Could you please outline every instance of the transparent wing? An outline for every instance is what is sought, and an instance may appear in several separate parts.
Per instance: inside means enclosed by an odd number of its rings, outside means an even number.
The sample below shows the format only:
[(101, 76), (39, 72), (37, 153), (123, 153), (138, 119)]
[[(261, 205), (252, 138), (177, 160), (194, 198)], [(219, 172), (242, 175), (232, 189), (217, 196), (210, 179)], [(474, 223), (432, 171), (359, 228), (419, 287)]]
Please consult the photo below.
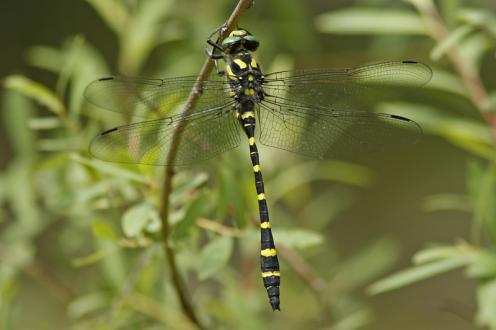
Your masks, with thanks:
[(284, 71), (266, 75), (263, 86), (264, 92), (277, 101), (278, 99), (296, 103), (315, 105), (335, 110), (352, 110), (361, 109), (371, 98), (376, 100), (381, 97), (381, 90), (390, 90), (394, 87), (418, 87), (427, 83), (432, 78), (432, 71), (429, 66), (418, 62), (410, 61), (380, 63), (354, 68), (329, 70)]
[[(112, 77), (102, 78), (91, 83), (85, 90), (85, 96), (89, 103), (108, 110), (121, 113), (128, 117), (135, 116), (146, 118), (160, 118), (170, 115), (173, 110), (185, 102), (197, 78), (196, 76), (187, 76), (162, 79), (155, 79), (120, 77)], [(194, 109), (216, 108), (227, 104), (233, 100), (228, 96), (229, 86), (225, 78), (212, 73), (208, 80), (203, 81), (203, 91)]]
[(259, 140), (261, 144), (316, 158), (326, 158), (346, 156), (394, 148), (404, 147), (417, 141), (423, 135), (420, 126), (412, 120), (400, 116), (356, 111), (332, 111), (322, 108), (311, 108), (300, 104), (276, 103), (266, 99), (258, 108), (258, 116), (260, 124)]
[[(187, 165), (208, 159), (238, 146), (240, 142), (238, 127), (232, 108), (218, 108), (207, 110), (184, 117), (180, 115), (176, 116), (122, 126), (108, 130), (95, 137), (90, 144), (89, 151), (91, 155), (102, 160), (125, 163), (136, 163), (152, 165)], [(173, 162), (168, 162), (167, 157), (173, 145), (173, 135), (176, 129), (183, 130), (177, 148), (177, 156)]]

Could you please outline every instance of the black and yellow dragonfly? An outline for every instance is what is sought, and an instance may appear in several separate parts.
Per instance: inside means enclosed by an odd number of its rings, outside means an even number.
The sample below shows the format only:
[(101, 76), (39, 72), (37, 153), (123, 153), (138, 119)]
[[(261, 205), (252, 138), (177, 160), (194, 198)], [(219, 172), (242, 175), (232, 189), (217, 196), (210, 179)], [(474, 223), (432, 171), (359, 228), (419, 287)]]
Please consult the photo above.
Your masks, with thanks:
[[(279, 309), (280, 269), (271, 229), (256, 139), (265, 145), (316, 158), (337, 157), (342, 155), (392, 147), (402, 147), (414, 143), (423, 134), (420, 126), (410, 119), (396, 115), (360, 111), (360, 100), (376, 90), (396, 86), (417, 87), (426, 84), (433, 74), (427, 65), (412, 61), (387, 62), (348, 69), (329, 70), (287, 71), (264, 74), (252, 54), (259, 46), (258, 40), (245, 29), (237, 29), (221, 42), (208, 40), (212, 48), (208, 55), (217, 62), (222, 60), (226, 66), (223, 76), (215, 75), (202, 82), (202, 92), (194, 112), (186, 116), (170, 114), (181, 109), (196, 80), (194, 76), (153, 79), (118, 77), (102, 78), (90, 84), (85, 91), (86, 99), (94, 105), (123, 114), (128, 118), (141, 117), (143, 121), (110, 129), (95, 137), (89, 147), (90, 155), (105, 161), (171, 166), (192, 164), (214, 157), (239, 146), (241, 131), (247, 136), (254, 175), (259, 208), (261, 235), (261, 269), (263, 281), (273, 310)], [(172, 147), (172, 136), (179, 126), (183, 131), (176, 148), (176, 156), (170, 163), (167, 156)]]

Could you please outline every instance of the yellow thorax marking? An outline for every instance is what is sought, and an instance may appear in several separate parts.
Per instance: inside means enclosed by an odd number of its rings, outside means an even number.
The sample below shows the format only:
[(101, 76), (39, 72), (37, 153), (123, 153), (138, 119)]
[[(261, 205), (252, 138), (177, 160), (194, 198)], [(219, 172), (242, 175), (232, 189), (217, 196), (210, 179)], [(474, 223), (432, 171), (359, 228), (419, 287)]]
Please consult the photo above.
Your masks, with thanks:
[(276, 249), (274, 248), (269, 248), (271, 249), (267, 249), (261, 250), (261, 256), (268, 257), (272, 257), (277, 255)]
[(253, 58), (252, 57), (251, 62), (250, 64), (252, 68), (257, 68), (258, 65), (255, 59)]
[(258, 200), (264, 200), (265, 198), (265, 194), (263, 193), (257, 195)]
[(243, 113), (241, 116), (242, 119), (245, 119), (250, 117), (254, 117), (254, 112), (250, 111)]
[(266, 229), (270, 228), (270, 222), (266, 221), (268, 222), (262, 222), (260, 225), (260, 226), (262, 229)]
[(248, 33), (244, 30), (235, 30), (230, 33), (230, 36), (244, 36)]
[(244, 90), (244, 94), (248, 96), (253, 95), (255, 94), (255, 90), (250, 88)]
[(280, 272), (278, 271), (269, 271), (267, 272), (262, 272), (262, 276), (263, 278), (267, 277), (274, 276), (280, 277)]
[(259, 172), (260, 170), (260, 165), (257, 165), (253, 166), (254, 173), (255, 172)]
[(247, 68), (247, 64), (243, 61), (240, 59), (234, 59), (234, 61), (232, 61), (240, 67), (240, 69), (244, 69)]
[(248, 79), (249, 81), (253, 81), (254, 79), (253, 75), (248, 75)]
[(237, 80), (237, 78), (234, 74), (230, 66), (226, 66), (226, 70), (228, 78), (232, 80)]
[(255, 139), (256, 138), (252, 137), (250, 139), (249, 137), (248, 143), (249, 141), (249, 145), (254, 145), (255, 143)]

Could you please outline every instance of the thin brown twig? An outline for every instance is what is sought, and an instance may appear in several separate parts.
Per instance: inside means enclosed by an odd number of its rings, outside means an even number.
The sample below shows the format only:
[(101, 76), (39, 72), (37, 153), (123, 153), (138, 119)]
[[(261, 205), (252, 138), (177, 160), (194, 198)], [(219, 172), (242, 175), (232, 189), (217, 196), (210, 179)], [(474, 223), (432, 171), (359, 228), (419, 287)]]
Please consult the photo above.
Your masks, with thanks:
[[(172, 182), (174, 175), (174, 170), (172, 166), (167, 166), (165, 170), (161, 202), (161, 213), (160, 211), (162, 230), (162, 237), (165, 253), (169, 268), (171, 271), (172, 281), (184, 312), (190, 320), (200, 328), (204, 328), (201, 324), (189, 299), (175, 260), (175, 255), (169, 239), (171, 229), (169, 221), (170, 200), (170, 196), (172, 192)], [(182, 114), (185, 117), (192, 113), (197, 102), (202, 92), (202, 83), (209, 75), (213, 68), (213, 61), (208, 57), (201, 70), (189, 96)], [(240, 0), (227, 21), (224, 28), (219, 31), (219, 35), (220, 39), (225, 38), (236, 26), (242, 14), (252, 5), (254, 0)], [(172, 137), (171, 148), (167, 158), (167, 164), (173, 164), (176, 157), (179, 144), (182, 134), (186, 124), (183, 121), (176, 129)]]
[[(309, 285), (311, 289), (318, 293), (320, 293), (327, 285), (326, 281), (321, 277), (317, 273), (305, 260), (305, 259), (292, 249), (291, 249), (281, 244), (278, 247), (279, 254), (295, 272), (299, 277)], [(243, 233), (239, 229), (225, 226), (209, 219), (199, 218), (196, 223), (201, 228), (217, 233), (224, 236), (237, 237), (241, 237)], [(251, 223), (257, 223), (255, 219)]]
[(327, 286), (326, 281), (318, 275), (314, 269), (306, 262), (304, 258), (295, 251), (282, 245), (278, 245), (278, 251), (280, 255), (290, 266), (296, 273), (302, 279), (308, 284), (311, 289), (318, 293), (321, 293), (323, 289)]
[[(496, 115), (493, 109), (489, 109), (490, 101), (488, 93), (475, 67), (465, 64), (455, 46), (446, 51), (446, 54), (456, 71), (462, 79), (468, 91), (473, 103), (476, 107), (490, 128), (494, 144), (496, 144)], [(426, 26), (431, 37), (438, 43), (444, 40), (448, 36), (449, 31), (432, 0), (409, 0), (415, 6)]]

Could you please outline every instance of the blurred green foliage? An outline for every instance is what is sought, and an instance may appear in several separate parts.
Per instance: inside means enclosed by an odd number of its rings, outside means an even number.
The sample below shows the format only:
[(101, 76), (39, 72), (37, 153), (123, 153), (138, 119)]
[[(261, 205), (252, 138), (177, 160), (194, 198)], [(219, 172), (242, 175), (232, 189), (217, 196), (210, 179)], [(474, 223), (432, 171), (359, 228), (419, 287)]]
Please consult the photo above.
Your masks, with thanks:
[[(419, 146), (360, 165), (345, 160), (309, 161), (287, 153), (266, 149), (261, 151), (275, 238), (282, 256), (282, 313), (271, 313), (259, 275), (255, 193), (246, 150), (238, 150), (195, 167), (178, 169), (171, 198), (172, 243), (179, 268), (194, 306), (203, 324), (212, 329), (331, 329), (336, 330), (373, 329), (466, 329), (474, 326), (496, 330), (496, 215), (495, 120), (496, 97), (495, 90), (496, 7), (491, 1), (367, 0), (340, 2), (281, 0), (259, 2), (242, 17), (241, 25), (257, 35), (262, 44), (258, 56), (267, 72), (277, 69), (348, 66), (383, 60), (419, 59), (435, 68), (434, 78), (423, 90), (402, 90), (395, 99), (374, 103), (374, 111), (402, 114), (419, 122), (427, 136)], [(208, 33), (224, 21), (234, 5), (234, 1), (122, 0), (89, 0), (85, 3), (104, 25), (93, 35), (89, 26), (55, 46), (40, 45), (34, 38), (24, 58), (36, 79), (16, 73), (4, 78), (1, 119), (7, 160), (0, 172), (0, 327), (6, 329), (191, 329), (197, 328), (181, 311), (161, 245), (159, 206), (164, 168), (104, 163), (89, 157), (86, 150), (91, 138), (100, 131), (123, 122), (118, 116), (86, 105), (82, 94), (89, 81), (112, 73), (153, 77), (196, 74), (204, 59), (203, 47)], [(414, 322), (409, 318), (424, 301), (410, 299), (403, 289), (397, 292), (412, 308), (395, 311), (394, 299), (382, 313), (378, 300), (362, 294), (375, 295), (431, 279), (436, 275), (462, 267), (466, 272), (448, 282), (454, 290), (467, 280), (476, 284), (463, 298), (463, 311), (448, 307), (449, 312), (462, 317), (448, 320), (426, 316)], [(449, 149), (466, 169), (465, 173), (454, 172), (435, 155)], [(441, 187), (421, 190), (421, 196), (413, 199), (410, 193), (437, 175), (444, 176)], [(441, 302), (447, 297), (433, 285), (428, 299)], [(414, 266), (407, 268), (404, 251), (418, 250), (413, 257)], [(440, 223), (417, 227), (423, 218), (437, 216)], [(462, 226), (443, 220), (462, 213)], [(391, 236), (389, 217), (403, 230)], [(472, 90), (474, 82), (487, 92), (482, 98)], [(442, 24), (444, 33), (432, 32)], [(67, 12), (68, 21), (77, 13)]]

